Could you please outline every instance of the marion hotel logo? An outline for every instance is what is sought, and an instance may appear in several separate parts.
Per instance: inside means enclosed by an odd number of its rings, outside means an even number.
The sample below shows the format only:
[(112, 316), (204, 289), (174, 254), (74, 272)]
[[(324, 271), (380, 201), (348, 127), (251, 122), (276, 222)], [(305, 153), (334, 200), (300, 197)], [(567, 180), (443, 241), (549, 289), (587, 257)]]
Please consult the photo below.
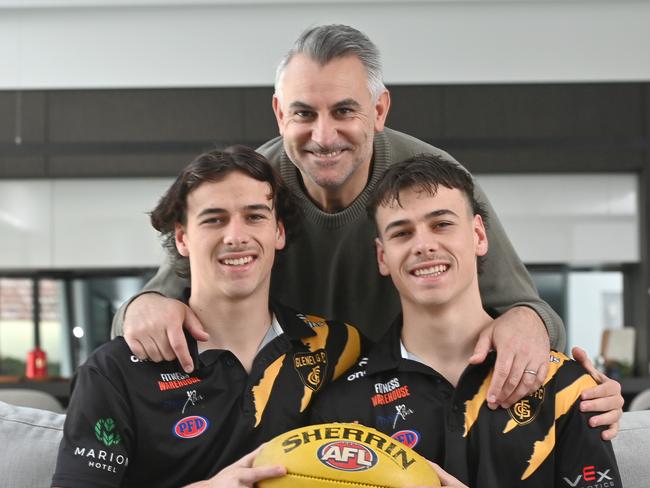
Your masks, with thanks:
[[(113, 473), (117, 473), (117, 468), (121, 466), (128, 467), (128, 457), (110, 450), (80, 447), (76, 446), (73, 455), (84, 458), (88, 461), (88, 467)], [(94, 427), (95, 436), (100, 443), (107, 447), (116, 446), (122, 442), (115, 422), (112, 418), (98, 419)]]

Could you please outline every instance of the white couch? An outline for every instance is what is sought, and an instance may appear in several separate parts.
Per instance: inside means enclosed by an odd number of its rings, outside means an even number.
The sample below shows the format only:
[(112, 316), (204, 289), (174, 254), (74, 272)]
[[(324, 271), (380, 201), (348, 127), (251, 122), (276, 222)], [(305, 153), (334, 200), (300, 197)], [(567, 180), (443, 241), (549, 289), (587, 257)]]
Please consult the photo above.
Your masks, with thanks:
[[(18, 488), (44, 488), (49, 487), (56, 460), (59, 442), (62, 434), (64, 415), (44, 410), (15, 406), (0, 402), (0, 483), (3, 487)], [(650, 411), (625, 412), (622, 419), (620, 433), (614, 441), (614, 447), (625, 488), (650, 488)]]

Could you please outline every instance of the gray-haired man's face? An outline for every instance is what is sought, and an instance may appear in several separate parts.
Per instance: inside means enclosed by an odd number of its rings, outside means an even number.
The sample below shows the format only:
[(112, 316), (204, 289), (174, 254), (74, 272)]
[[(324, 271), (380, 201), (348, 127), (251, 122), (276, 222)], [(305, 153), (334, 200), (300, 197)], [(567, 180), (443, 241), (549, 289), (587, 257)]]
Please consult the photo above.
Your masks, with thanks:
[(389, 104), (387, 91), (374, 102), (368, 89), (367, 74), (364, 66), (356, 56), (348, 56), (337, 58), (322, 66), (303, 54), (298, 54), (288, 63), (279, 84), (279, 92), (272, 102), (287, 154), (301, 172), (309, 193), (318, 192), (318, 187), (327, 190), (345, 190), (365, 187), (373, 152), (374, 132), (383, 130)]

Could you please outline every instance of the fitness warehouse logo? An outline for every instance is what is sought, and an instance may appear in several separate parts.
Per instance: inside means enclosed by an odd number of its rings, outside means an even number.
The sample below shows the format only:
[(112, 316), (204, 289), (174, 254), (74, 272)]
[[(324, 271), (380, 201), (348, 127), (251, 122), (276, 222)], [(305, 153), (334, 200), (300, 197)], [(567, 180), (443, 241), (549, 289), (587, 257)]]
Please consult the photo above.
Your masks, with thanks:
[(390, 404), (396, 401), (410, 396), (409, 388), (408, 385), (401, 385), (398, 378), (393, 378), (385, 383), (374, 383), (374, 389), (376, 394), (371, 397), (371, 400), (373, 407)]
[(160, 375), (161, 381), (158, 381), (158, 386), (161, 392), (162, 391), (177, 389), (192, 385), (201, 381), (199, 378), (193, 377), (185, 373), (177, 372), (171, 373), (161, 373)]
[(567, 486), (573, 488), (611, 488), (616, 486), (614, 479), (609, 475), (611, 468), (601, 470), (601, 469), (593, 465), (588, 466), (584, 466), (579, 474), (574, 477), (564, 477), (563, 479)]
[[(76, 446), (74, 449), (74, 456), (80, 457), (86, 460), (89, 468), (115, 473), (117, 473), (117, 469), (122, 466), (128, 466), (128, 457), (120, 453), (108, 450)], [(116, 446), (120, 444), (122, 440), (118, 432), (115, 421), (110, 417), (105, 419), (99, 419), (94, 426), (94, 433), (97, 440), (106, 447)]]

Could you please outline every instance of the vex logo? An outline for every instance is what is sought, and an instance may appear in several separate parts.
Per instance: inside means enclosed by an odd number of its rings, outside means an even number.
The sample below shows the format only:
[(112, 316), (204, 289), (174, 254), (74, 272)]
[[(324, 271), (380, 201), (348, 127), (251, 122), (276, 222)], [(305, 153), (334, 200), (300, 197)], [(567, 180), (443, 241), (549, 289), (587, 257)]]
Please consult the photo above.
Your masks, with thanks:
[(320, 461), (327, 466), (338, 470), (347, 471), (363, 471), (372, 468), (377, 462), (377, 455), (373, 450), (368, 447), (356, 442), (346, 441), (335, 441), (323, 445), (318, 450), (317, 455)]
[[(607, 469), (603, 471), (598, 471), (593, 465), (583, 467), (582, 472), (577, 477), (572, 479), (565, 477), (563, 478), (567, 485), (573, 488), (587, 486), (587, 483), (594, 488), (609, 488), (615, 486), (613, 478), (608, 474), (612, 469)], [(592, 485), (592, 483), (599, 483), (596, 485)]]
[(115, 421), (111, 417), (106, 419), (99, 419), (96, 423), (94, 429), (96, 438), (106, 446), (109, 447), (113, 445), (117, 445), (121, 442), (121, 438), (116, 429), (116, 425)]

